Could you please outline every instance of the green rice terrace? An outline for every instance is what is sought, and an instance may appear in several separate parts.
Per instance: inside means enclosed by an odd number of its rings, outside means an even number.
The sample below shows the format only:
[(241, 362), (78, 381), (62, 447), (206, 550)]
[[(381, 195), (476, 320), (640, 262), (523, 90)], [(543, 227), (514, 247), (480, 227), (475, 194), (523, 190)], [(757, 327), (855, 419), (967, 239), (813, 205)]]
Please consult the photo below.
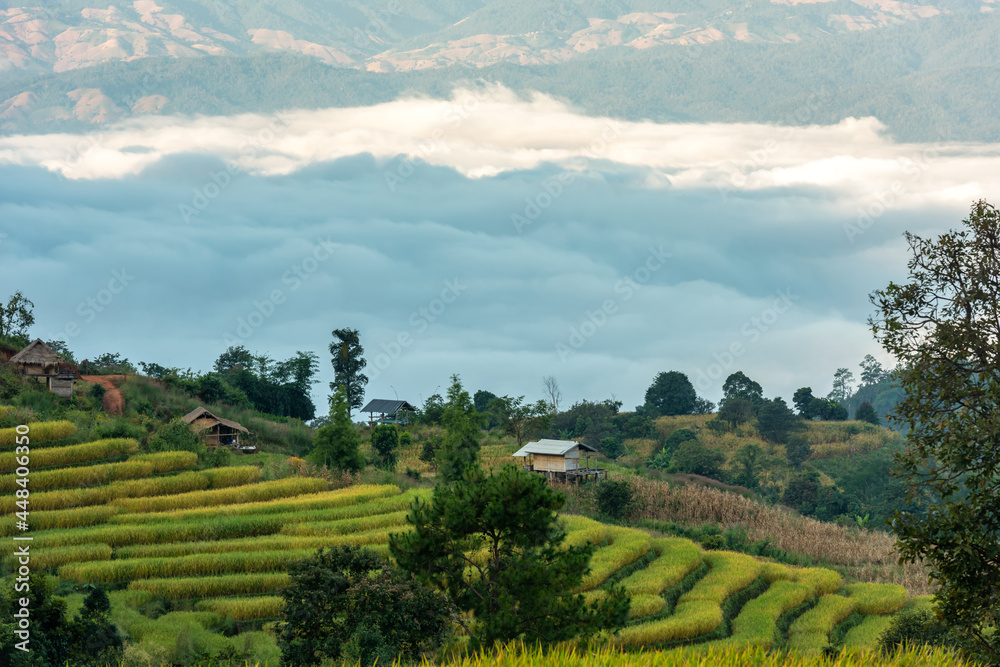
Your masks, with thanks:
[[(288, 583), (287, 564), (331, 545), (364, 545), (388, 557), (388, 534), (407, 530), (407, 509), (415, 498), (430, 496), (430, 488), (403, 489), (394, 484), (356, 484), (331, 490), (329, 480), (314, 476), (294, 476), (264, 481), (260, 465), (235, 465), (197, 470), (198, 455), (184, 450), (141, 455), (136, 439), (119, 438), (65, 445), (64, 440), (76, 431), (71, 422), (31, 423), (31, 567), (57, 578), (71, 615), (82, 606), (84, 584), (100, 584), (109, 591), (112, 621), (131, 639), (127, 659), (137, 664), (178, 662), (193, 654), (218, 654), (231, 650), (253, 661), (277, 665), (281, 659), (272, 630), (283, 606), (279, 591)], [(567, 544), (589, 543), (597, 546), (581, 590), (589, 599), (602, 596), (610, 585), (621, 584), (632, 598), (630, 622), (616, 635), (599, 638), (612, 650), (689, 645), (720, 650), (732, 647), (791, 650), (817, 656), (829, 648), (857, 651), (872, 648), (895, 612), (930, 606), (930, 596), (911, 596), (902, 585), (890, 583), (847, 583), (840, 572), (822, 567), (795, 567), (731, 551), (706, 549), (691, 540), (566, 514)], [(16, 499), (18, 461), (14, 449), (14, 429), (0, 430), (0, 525), (3, 574), (16, 570), (13, 535), (19, 534)]]

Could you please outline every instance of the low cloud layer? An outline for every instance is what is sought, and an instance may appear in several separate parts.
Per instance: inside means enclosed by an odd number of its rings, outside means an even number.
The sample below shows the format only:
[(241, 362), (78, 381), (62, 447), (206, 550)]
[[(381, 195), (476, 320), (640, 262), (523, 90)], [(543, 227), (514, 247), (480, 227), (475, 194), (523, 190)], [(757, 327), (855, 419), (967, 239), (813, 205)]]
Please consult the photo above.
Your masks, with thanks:
[(469, 388), (540, 397), (542, 375), (556, 375), (568, 400), (615, 396), (631, 409), (659, 370), (687, 371), (703, 395), (716, 400), (724, 377), (739, 368), (763, 384), (766, 394), (786, 396), (805, 384), (825, 394), (834, 370), (878, 350), (867, 328), (868, 293), (905, 276), (904, 229), (928, 235), (958, 225), (973, 200), (1000, 192), (1000, 147), (951, 143), (898, 145), (885, 138), (874, 118), (798, 128), (757, 125), (659, 125), (585, 117), (544, 96), (525, 102), (500, 89), (458, 92), (452, 101), (404, 100), (374, 107), (225, 118), (154, 118), (104, 129), (90, 136), (0, 137), (0, 297), (21, 288), (36, 304), (36, 336), (66, 340), (80, 358), (114, 350), (136, 360), (204, 369), (232, 342), (282, 358), (310, 349), (324, 357), (323, 397), (331, 377), (326, 349), (333, 327), (360, 328), (373, 378), (367, 395), (421, 401), (459, 372)]

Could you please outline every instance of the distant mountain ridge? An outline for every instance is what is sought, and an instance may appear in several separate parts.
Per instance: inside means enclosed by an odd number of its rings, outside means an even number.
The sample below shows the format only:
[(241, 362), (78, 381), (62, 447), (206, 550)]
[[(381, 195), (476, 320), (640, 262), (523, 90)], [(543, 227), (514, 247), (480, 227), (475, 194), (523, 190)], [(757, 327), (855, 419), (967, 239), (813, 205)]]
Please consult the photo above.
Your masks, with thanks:
[[(858, 110), (837, 99), (838, 115), (879, 113), (881, 95), (902, 92), (898, 104), (958, 105), (991, 76), (995, 61), (973, 52), (977, 39), (997, 25), (999, 0), (925, 0), (922, 5), (890, 0), (775, 0), (732, 3), (723, 1), (597, 0), (389, 0), (374, 6), (354, 0), (143, 0), (92, 8), (93, 0), (72, 0), (29, 7), (0, 2), (0, 130), (5, 133), (79, 128), (148, 113), (219, 113), (234, 109), (216, 97), (234, 98), (240, 94), (221, 81), (214, 95), (201, 74), (236, 68), (268, 99), (283, 84), (253, 65), (295, 64), (293, 69), (318, 73), (300, 81), (300, 87), (282, 99), (290, 106), (347, 104), (354, 94), (326, 90), (372, 72), (385, 91), (446, 94), (454, 83), (482, 76), (525, 91), (530, 83), (587, 107), (609, 107), (607, 84), (613, 71), (659, 86), (663, 69), (682, 77), (708, 77), (721, 81), (717, 91), (666, 110), (649, 100), (633, 112), (639, 117), (723, 119), (744, 105), (744, 119), (770, 119), (731, 97), (743, 84), (782, 89), (782, 80), (803, 80), (799, 72), (761, 71), (769, 62), (783, 68), (788, 54), (796, 53), (797, 67), (837, 89), (849, 88), (847, 98), (861, 102)], [(989, 138), (997, 132), (979, 106), (991, 107), (996, 94), (987, 83), (971, 102), (972, 138)], [(144, 95), (121, 95), (121, 81), (134, 79), (142, 72), (157, 72)], [(248, 100), (234, 110), (262, 110), (270, 104)], [(586, 72), (582, 79), (568, 89), (563, 79)], [(687, 78), (684, 82), (705, 93), (705, 83)], [(928, 122), (912, 120), (909, 129), (926, 128)], [(945, 89), (959, 86), (961, 102)], [(200, 104), (192, 98), (194, 89), (205, 93)], [(929, 68), (938, 51), (949, 55)], [(885, 120), (904, 137), (908, 130)], [(324, 66), (318, 71), (300, 57)], [(175, 78), (183, 70), (187, 85)]]

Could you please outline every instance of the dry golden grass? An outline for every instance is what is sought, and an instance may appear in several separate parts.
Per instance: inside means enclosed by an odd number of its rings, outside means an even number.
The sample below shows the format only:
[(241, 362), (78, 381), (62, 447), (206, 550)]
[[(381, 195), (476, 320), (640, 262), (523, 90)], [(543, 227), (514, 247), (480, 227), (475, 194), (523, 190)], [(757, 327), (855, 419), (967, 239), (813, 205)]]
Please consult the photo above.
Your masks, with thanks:
[(778, 548), (845, 567), (848, 574), (862, 581), (902, 584), (912, 594), (931, 593), (925, 568), (918, 564), (899, 565), (893, 536), (880, 531), (860, 530), (823, 522), (759, 503), (739, 495), (704, 486), (688, 485), (673, 486), (642, 478), (631, 478), (631, 482), (637, 499), (636, 518), (701, 524), (712, 523), (726, 528), (740, 526), (745, 528), (750, 539), (755, 541), (770, 538)]

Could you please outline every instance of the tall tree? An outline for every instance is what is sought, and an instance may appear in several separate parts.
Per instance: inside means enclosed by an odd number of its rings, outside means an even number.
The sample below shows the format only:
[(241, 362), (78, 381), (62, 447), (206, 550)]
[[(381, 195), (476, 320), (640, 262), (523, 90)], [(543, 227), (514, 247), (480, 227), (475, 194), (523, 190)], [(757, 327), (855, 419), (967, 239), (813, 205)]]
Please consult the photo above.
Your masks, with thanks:
[(360, 343), (359, 332), (355, 329), (342, 328), (333, 330), (332, 334), (334, 338), (329, 347), (335, 378), (330, 385), (331, 392), (335, 392), (337, 386), (341, 386), (345, 389), (348, 405), (350, 410), (362, 407), (363, 403), (364, 389), (370, 379), (362, 373), (368, 362), (363, 358), (364, 350)]
[(396, 451), (399, 447), (399, 433), (395, 424), (377, 424), (371, 432), (371, 443), (377, 467), (391, 471), (395, 469), (396, 461)]
[(835, 373), (831, 392), (828, 395), (828, 399), (843, 403), (851, 396), (854, 377), (852, 372), (847, 368), (838, 368)]
[(553, 415), (558, 414), (559, 410), (559, 405), (562, 399), (561, 391), (558, 382), (554, 376), (547, 376), (543, 378), (543, 384), (550, 411)]
[(793, 395), (793, 403), (798, 411), (799, 415), (806, 419), (810, 419), (814, 416), (811, 409), (811, 403), (814, 398), (811, 387), (803, 387), (796, 390)]
[(736, 371), (727, 377), (723, 385), (723, 403), (733, 398), (742, 398), (751, 402), (754, 406), (758, 406), (764, 401), (762, 388), (760, 384), (752, 380), (741, 371)]
[(888, 374), (883, 368), (881, 364), (872, 355), (868, 354), (863, 359), (860, 364), (861, 372), (860, 378), (862, 386), (876, 384), (883, 380)]
[(881, 420), (871, 403), (867, 401), (860, 403), (855, 414), (855, 419), (861, 421), (865, 421), (875, 425), (881, 425)]
[(307, 458), (313, 464), (351, 472), (359, 472), (364, 466), (364, 459), (360, 451), (360, 438), (350, 418), (344, 387), (337, 387), (334, 394), (330, 414), (330, 422), (318, 429), (314, 441), (314, 448)]
[(460, 480), (469, 467), (475, 467), (478, 462), (478, 453), (482, 442), (481, 425), (481, 415), (477, 413), (468, 392), (463, 387), (457, 374), (451, 376), (452, 383), (447, 392), (447, 401), (441, 417), (441, 423), (445, 431), (442, 443), (436, 455), (438, 466), (438, 475), (447, 482)]
[(892, 524), (904, 561), (923, 560), (937, 585), (937, 615), (975, 643), (987, 663), (1000, 663), (1000, 562), (1000, 385), (1000, 215), (995, 207), (981, 200), (974, 204), (964, 226), (933, 239), (906, 233), (912, 256), (908, 263), (909, 281), (903, 284), (892, 283), (870, 295), (878, 313), (869, 320), (876, 338), (900, 364), (897, 374), (905, 394), (895, 408), (894, 419), (909, 426), (906, 449), (896, 457), (897, 470), (927, 511), (924, 516), (898, 510)]
[(217, 359), (214, 364), (214, 368), (215, 372), (222, 374), (238, 368), (253, 371), (255, 363), (255, 355), (242, 345), (236, 346), (229, 346)]
[(565, 497), (553, 490), (544, 478), (509, 465), (491, 475), (475, 467), (453, 485), (438, 484), (429, 503), (415, 500), (407, 520), (414, 530), (390, 535), (390, 552), (401, 568), (445, 592), (461, 611), (472, 612), (472, 622), (460, 621), (470, 636), (473, 650), (521, 637), (548, 644), (618, 627), (627, 621), (630, 603), (624, 588), (612, 588), (604, 599), (589, 604), (582, 595), (572, 593), (581, 583), (594, 549), (592, 545), (564, 546), (566, 533), (556, 513), (565, 504)]
[(531, 434), (545, 430), (548, 426), (551, 417), (550, 404), (542, 399), (533, 404), (526, 403), (523, 395), (515, 398), (507, 396), (496, 398), (491, 401), (491, 411), (495, 416), (496, 421), (503, 427), (505, 432), (515, 438), (519, 449)]
[(789, 433), (793, 429), (802, 427), (802, 423), (788, 406), (782, 398), (778, 397), (770, 401), (765, 401), (758, 410), (757, 424), (759, 432), (768, 441), (774, 443), (782, 443), (786, 441)]
[(678, 371), (659, 372), (645, 393), (645, 402), (652, 406), (657, 416), (667, 416), (691, 414), (694, 410), (697, 399), (695, 389), (686, 374)]
[(10, 296), (5, 306), (0, 300), (0, 336), (27, 338), (28, 331), (35, 321), (33, 313), (34, 304), (23, 295), (20, 290)]

